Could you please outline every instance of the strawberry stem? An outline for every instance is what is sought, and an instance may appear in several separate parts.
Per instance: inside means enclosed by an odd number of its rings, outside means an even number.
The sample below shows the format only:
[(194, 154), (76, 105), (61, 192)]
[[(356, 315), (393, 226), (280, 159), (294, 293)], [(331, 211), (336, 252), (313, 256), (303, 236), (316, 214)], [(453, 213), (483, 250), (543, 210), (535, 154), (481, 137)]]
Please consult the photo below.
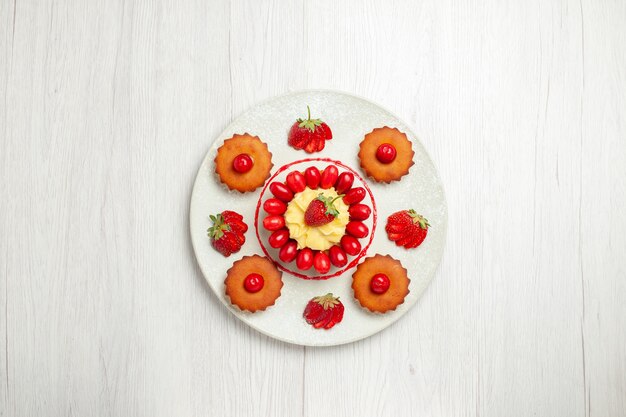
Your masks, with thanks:
[(298, 120), (297, 118), (298, 125), (299, 127), (308, 129), (312, 132), (314, 132), (316, 128), (322, 124), (322, 121), (319, 119), (311, 119), (310, 107), (307, 104), (307, 116), (308, 118), (304, 120), (300, 118)]
[(313, 300), (314, 301), (320, 304), (324, 309), (325, 310), (329, 310), (327, 309), (332, 308), (336, 305), (339, 304), (339, 297), (334, 297), (333, 293), (327, 293), (326, 295), (322, 296), (314, 297)]
[(337, 200), (340, 198), (342, 198), (346, 195), (342, 194), (340, 195), (339, 195), (333, 199), (331, 200), (329, 204), (331, 205)]
[(329, 214), (334, 216), (338, 216), (339, 212), (334, 206), (334, 202), (345, 195), (342, 195), (344, 194), (338, 195), (334, 198), (324, 196), (324, 194), (320, 192), (317, 198), (317, 199), (323, 202), (326, 209), (326, 210), (325, 214)]
[(209, 216), (212, 222), (212, 224), (207, 231), (209, 237), (218, 240), (224, 235), (224, 231), (230, 231), (230, 225), (224, 222), (224, 219), (220, 212), (220, 214), (214, 215)]
[(412, 217), (413, 221), (413, 223), (418, 223), (422, 229), (428, 229), (430, 226), (428, 220), (421, 215), (417, 213), (414, 209), (410, 209), (408, 212), (411, 217)]

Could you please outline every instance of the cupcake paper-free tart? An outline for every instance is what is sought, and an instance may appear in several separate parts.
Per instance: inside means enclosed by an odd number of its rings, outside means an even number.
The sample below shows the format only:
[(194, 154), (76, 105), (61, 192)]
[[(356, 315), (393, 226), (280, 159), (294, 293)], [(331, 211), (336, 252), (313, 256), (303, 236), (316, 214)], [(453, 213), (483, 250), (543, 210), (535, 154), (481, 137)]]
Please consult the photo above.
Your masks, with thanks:
[(409, 292), (409, 286), (410, 280), (407, 275), (407, 271), (400, 262), (388, 255), (376, 255), (366, 258), (357, 268), (353, 275), (352, 287), (355, 297), (362, 306), (373, 312), (384, 313), (391, 310), (395, 310), (397, 306), (403, 303), (405, 298)]
[(366, 135), (360, 145), (360, 149), (358, 155), (361, 167), (368, 176), (379, 182), (389, 183), (393, 181), (398, 181), (405, 175), (409, 174), (409, 168), (414, 164), (413, 159), (414, 153), (411, 142), (407, 137), (405, 133), (400, 132), (397, 128), (391, 128), (387, 126), (375, 129)]
[(215, 171), (221, 182), (225, 184), (229, 189), (238, 191), (242, 193), (252, 191), (264, 184), (270, 175), (270, 171), (273, 165), (272, 160), (272, 155), (269, 151), (268, 146), (256, 136), (245, 133), (242, 135), (236, 134), (231, 138), (225, 140), (222, 146), (218, 148), (215, 160)]
[(264, 310), (268, 307), (274, 305), (275, 301), (281, 294), (281, 290), (283, 285), (282, 278), (282, 272), (278, 270), (270, 260), (264, 257), (257, 255), (245, 256), (241, 259), (233, 263), (232, 267), (227, 272), (227, 276), (225, 280), (225, 293), (229, 297), (232, 304), (237, 306), (242, 310), (253, 312)]

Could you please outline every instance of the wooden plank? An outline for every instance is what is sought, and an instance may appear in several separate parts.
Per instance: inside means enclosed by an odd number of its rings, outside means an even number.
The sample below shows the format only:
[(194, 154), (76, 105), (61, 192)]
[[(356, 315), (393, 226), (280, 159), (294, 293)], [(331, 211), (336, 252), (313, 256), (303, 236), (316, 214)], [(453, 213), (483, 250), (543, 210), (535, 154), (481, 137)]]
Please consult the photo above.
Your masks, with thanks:
[(0, 3), (0, 145), (0, 285), (0, 416), (9, 415), (8, 400), (10, 390), (8, 371), (9, 366), (8, 345), (8, 327), (8, 266), (9, 242), (6, 237), (9, 232), (9, 218), (7, 214), (9, 210), (8, 187), (9, 172), (8, 167), (8, 135), (9, 127), (7, 122), (8, 104), (8, 81), (12, 64), (13, 36), (13, 16), (14, 4)]
[(626, 217), (623, 212), (626, 205), (626, 126), (624, 118), (626, 114), (626, 53), (624, 49), (626, 33), (623, 29), (623, 22), (626, 17), (626, 4), (620, 2), (607, 4), (584, 1), (579, 5), (583, 16), (584, 43), (583, 48), (584, 66), (580, 124), (582, 130), (579, 139), (583, 154), (580, 161), (581, 179), (581, 205), (579, 221), (580, 270), (584, 304), (581, 323), (585, 380), (585, 407), (587, 416), (626, 416), (626, 307), (624, 300), (626, 293)]

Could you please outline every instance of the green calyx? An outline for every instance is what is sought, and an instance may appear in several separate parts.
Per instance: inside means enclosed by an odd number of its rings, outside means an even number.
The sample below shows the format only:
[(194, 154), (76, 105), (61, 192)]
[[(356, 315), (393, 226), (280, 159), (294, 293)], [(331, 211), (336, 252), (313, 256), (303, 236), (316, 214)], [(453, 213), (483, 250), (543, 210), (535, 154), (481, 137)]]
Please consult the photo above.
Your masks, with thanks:
[(224, 222), (224, 217), (220, 214), (215, 215), (210, 215), (209, 217), (212, 222), (212, 226), (207, 230), (209, 237), (218, 240), (223, 236), (225, 231), (229, 231), (231, 226)]
[(312, 132), (314, 132), (316, 128), (316, 127), (321, 126), (322, 122), (323, 123), (321, 119), (311, 119), (310, 110), (309, 106), (307, 104), (307, 109), (308, 115), (307, 119), (297, 119), (298, 124), (299, 122), (299, 127), (308, 129)]
[(345, 195), (339, 195), (336, 197), (327, 197), (323, 195), (325, 194), (320, 193), (316, 199), (324, 203), (326, 210), (325, 214), (335, 216), (339, 215), (339, 212), (334, 205), (334, 202), (338, 199), (343, 197)]
[(412, 217), (413, 223), (415, 223), (419, 224), (422, 229), (427, 229), (431, 226), (430, 225), (427, 219), (425, 219), (422, 215), (418, 214), (415, 210), (411, 209), (408, 212), (411, 217)]
[(318, 303), (326, 310), (335, 306), (339, 304), (339, 297), (334, 297), (333, 293), (329, 293), (323, 296), (314, 297), (313, 300), (314, 301)]

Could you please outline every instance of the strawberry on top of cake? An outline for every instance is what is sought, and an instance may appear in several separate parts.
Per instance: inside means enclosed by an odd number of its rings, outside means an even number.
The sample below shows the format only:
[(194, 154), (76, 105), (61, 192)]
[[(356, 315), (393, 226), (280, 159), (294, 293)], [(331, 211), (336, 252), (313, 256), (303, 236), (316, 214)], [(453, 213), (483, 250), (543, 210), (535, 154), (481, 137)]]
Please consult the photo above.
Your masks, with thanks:
[(345, 229), (349, 221), (349, 207), (333, 187), (326, 189), (313, 189), (306, 187), (302, 192), (296, 193), (287, 206), (284, 216), (290, 237), (296, 241), (299, 249), (307, 247), (316, 250), (326, 250), (338, 243), (345, 234)]

